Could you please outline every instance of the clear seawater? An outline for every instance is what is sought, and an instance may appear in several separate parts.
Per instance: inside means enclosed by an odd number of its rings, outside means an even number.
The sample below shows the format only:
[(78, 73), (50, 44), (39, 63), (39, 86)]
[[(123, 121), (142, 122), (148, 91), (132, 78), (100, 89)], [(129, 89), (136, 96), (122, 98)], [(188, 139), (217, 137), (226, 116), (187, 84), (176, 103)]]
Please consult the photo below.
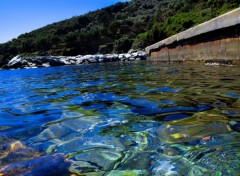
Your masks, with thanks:
[(209, 66), (201, 65), (161, 64), (144, 61), (142, 62), (95, 64), (89, 65), (57, 67), (21, 70), (0, 70), (0, 175), (36, 175), (40, 176), (49, 175), (78, 175), (97, 176), (106, 175), (113, 176), (156, 175), (187, 175), (191, 176), (200, 175), (239, 175), (240, 167), (240, 68), (236, 66)]

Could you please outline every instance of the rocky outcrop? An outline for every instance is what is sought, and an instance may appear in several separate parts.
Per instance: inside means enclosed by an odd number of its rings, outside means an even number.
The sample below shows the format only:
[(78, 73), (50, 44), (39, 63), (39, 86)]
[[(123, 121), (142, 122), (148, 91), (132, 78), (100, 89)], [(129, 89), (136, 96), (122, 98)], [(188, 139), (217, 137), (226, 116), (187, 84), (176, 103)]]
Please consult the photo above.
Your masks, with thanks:
[(115, 62), (129, 61), (142, 60), (146, 60), (146, 56), (144, 52), (140, 51), (124, 54), (108, 54), (104, 55), (100, 54), (92, 55), (64, 56), (38, 56), (30, 57), (16, 56), (9, 61), (6, 65), (1, 68), (5, 69), (12, 69), (27, 68), (31, 68), (46, 67), (53, 66), (72, 65), (76, 65), (94, 63)]

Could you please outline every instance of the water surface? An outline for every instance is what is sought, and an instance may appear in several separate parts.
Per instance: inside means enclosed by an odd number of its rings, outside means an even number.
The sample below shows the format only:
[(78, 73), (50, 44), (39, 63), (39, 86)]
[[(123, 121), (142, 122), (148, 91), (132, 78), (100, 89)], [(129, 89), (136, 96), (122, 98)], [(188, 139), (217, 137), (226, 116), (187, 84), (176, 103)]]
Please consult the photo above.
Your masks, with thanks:
[(147, 62), (113, 63), (57, 67), (22, 70), (0, 71), (0, 173), (7, 175), (67, 175), (75, 174), (80, 175), (167, 175), (239, 175), (240, 166), (240, 68), (227, 66), (181, 65), (177, 64), (167, 65)]

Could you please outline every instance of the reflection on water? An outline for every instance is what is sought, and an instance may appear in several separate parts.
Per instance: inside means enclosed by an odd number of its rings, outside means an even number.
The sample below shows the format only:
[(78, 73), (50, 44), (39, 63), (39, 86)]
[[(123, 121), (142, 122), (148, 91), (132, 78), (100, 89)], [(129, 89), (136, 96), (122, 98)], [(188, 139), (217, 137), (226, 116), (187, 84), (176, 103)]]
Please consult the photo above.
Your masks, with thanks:
[(107, 175), (111, 176), (120, 175), (237, 175), (240, 168), (240, 72), (239, 67), (184, 65), (167, 65), (145, 62), (137, 63), (117, 63), (64, 67), (58, 67), (24, 70), (0, 71), (0, 173), (4, 175), (14, 175), (18, 174), (33, 175)]

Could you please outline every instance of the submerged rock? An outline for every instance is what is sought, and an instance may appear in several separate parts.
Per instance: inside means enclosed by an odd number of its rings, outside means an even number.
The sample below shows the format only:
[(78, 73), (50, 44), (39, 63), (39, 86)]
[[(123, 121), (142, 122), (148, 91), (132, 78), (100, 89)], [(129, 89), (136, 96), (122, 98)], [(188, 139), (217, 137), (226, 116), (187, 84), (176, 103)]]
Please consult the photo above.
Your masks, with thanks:
[(214, 151), (215, 152), (209, 152), (202, 156), (202, 158), (197, 161), (198, 165), (193, 166), (191, 170), (188, 175), (191, 176), (200, 175), (198, 176), (211, 175), (239, 175), (238, 172), (240, 168), (240, 164), (239, 145), (238, 143), (237, 147), (235, 143), (235, 148), (231, 147), (231, 145), (227, 146), (224, 145), (224, 149), (219, 147), (219, 149)]
[(142, 170), (114, 170), (110, 172), (106, 175), (109, 176), (146, 176), (148, 175), (146, 171)]
[(70, 162), (66, 161), (64, 156), (60, 154), (49, 155), (47, 156), (43, 156), (32, 148), (31, 147), (27, 147), (25, 144), (20, 141), (16, 141), (9, 143), (0, 145), (0, 175), (6, 175), (10, 176), (21, 175), (55, 175), (61, 173), (68, 173), (68, 169), (70, 166)]
[(72, 161), (72, 163), (69, 169), (70, 172), (73, 173), (74, 173), (73, 175), (74, 176), (75, 173), (76, 175), (77, 173), (77, 176), (83, 176), (81, 175), (88, 176), (101, 176), (105, 175), (105, 171), (102, 171), (98, 169), (98, 167), (89, 162), (83, 161)]
[(157, 132), (160, 140), (167, 143), (175, 143), (188, 142), (208, 136), (214, 134), (227, 132), (232, 130), (228, 124), (229, 121), (227, 117), (217, 114), (215, 114), (211, 112), (200, 112), (195, 114), (191, 117), (179, 120), (167, 122), (160, 126)]
[(68, 173), (68, 168), (70, 167), (70, 163), (66, 161), (65, 160), (63, 155), (59, 154), (54, 154), (56, 155), (45, 156), (36, 158), (22, 162), (18, 163), (11, 164), (3, 166), (0, 166), (0, 175), (6, 175), (10, 176), (19, 175), (39, 175), (43, 176), (52, 175), (64, 175)]
[(159, 176), (164, 175), (175, 176), (179, 175), (177, 171), (175, 171), (175, 166), (173, 165), (171, 160), (163, 159), (165, 160), (158, 160), (154, 161), (156, 162), (158, 166), (153, 168), (152, 172), (154, 176)]
[(240, 106), (240, 98), (235, 102), (234, 101), (233, 106), (239, 108)]
[(0, 145), (0, 165), (5, 165), (10, 164), (13, 162), (19, 162), (34, 158), (32, 157), (36, 157), (39, 156), (39, 153), (38, 153), (31, 148), (26, 146), (20, 141), (16, 141), (12, 142), (3, 144)]

